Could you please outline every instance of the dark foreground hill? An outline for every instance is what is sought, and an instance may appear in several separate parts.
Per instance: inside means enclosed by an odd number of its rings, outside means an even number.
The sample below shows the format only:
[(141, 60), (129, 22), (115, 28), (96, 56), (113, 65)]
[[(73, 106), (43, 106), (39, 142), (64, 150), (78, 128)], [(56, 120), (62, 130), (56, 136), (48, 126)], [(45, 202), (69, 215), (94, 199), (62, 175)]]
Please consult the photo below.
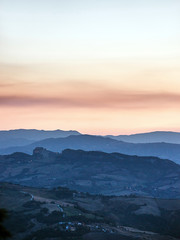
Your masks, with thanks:
[(126, 240), (179, 240), (180, 232), (179, 224), (180, 220), (180, 200), (155, 199), (153, 198), (128, 196), (130, 197), (121, 197), (94, 195), (72, 191), (60, 187), (52, 189), (38, 188), (33, 188), (4, 183), (0, 183), (0, 197), (1, 207), (8, 209), (9, 217), (5, 223), (5, 227), (13, 234), (13, 240), (30, 240), (34, 239), (39, 240)]
[(142, 157), (125, 155), (117, 153), (110, 153), (76, 150), (64, 150), (61, 154), (48, 151), (42, 148), (36, 148), (32, 155), (21, 153), (16, 153), (0, 157), (0, 181), (4, 181), (16, 183), (29, 186), (40, 187), (52, 187), (63, 186), (80, 191), (94, 193), (94, 194), (117, 195), (133, 194), (165, 198), (180, 198), (180, 166), (171, 161), (157, 158), (155, 157)]
[(0, 149), (0, 154), (10, 154), (14, 152), (22, 152), (26, 153), (31, 154), (35, 147), (43, 147), (55, 152), (60, 152), (63, 150), (68, 148), (76, 150), (81, 149), (87, 151), (101, 151), (109, 153), (116, 152), (132, 155), (145, 156), (154, 156), (175, 161), (175, 162), (180, 163), (180, 144), (160, 143), (156, 143), (136, 144), (123, 142), (105, 137), (96, 136), (88, 135), (75, 135), (73, 136), (69, 136), (65, 138), (51, 138), (40, 141), (35, 142), (31, 144), (25, 146), (13, 147), (4, 149)]

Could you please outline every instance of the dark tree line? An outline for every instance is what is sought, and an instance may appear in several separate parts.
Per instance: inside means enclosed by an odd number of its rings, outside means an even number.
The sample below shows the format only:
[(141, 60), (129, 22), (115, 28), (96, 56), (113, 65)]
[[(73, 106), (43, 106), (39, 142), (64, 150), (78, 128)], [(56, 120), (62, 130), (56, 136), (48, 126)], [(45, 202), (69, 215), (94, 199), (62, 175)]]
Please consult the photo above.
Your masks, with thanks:
[(7, 216), (7, 211), (4, 209), (0, 209), (0, 239), (6, 239), (10, 237), (11, 237), (11, 235), (9, 231), (3, 226), (3, 222)]

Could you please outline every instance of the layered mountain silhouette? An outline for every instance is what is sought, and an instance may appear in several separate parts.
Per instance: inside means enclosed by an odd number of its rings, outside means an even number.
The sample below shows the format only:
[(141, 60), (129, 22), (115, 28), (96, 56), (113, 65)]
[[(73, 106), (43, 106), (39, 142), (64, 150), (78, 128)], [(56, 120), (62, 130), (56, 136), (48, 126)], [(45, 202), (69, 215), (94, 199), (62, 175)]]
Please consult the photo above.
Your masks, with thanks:
[[(180, 165), (174, 162), (180, 163), (180, 154), (179, 133), (159, 132), (126, 136), (104, 136), (83, 135), (76, 131), (64, 131), (15, 130), (11, 131), (0, 131), (0, 165), (1, 201), (11, 214), (11, 218), (7, 226), (12, 225), (12, 234), (17, 233), (17, 240), (21, 234), (18, 226), (22, 225), (22, 218), (25, 226), (30, 226), (31, 222), (48, 221), (48, 225), (42, 230), (41, 235), (46, 228), (45, 238), (48, 232), (52, 232), (54, 227), (59, 226), (60, 217), (56, 218), (56, 212), (49, 212), (48, 218), (46, 207), (52, 208), (56, 207), (57, 213), (61, 213), (62, 217), (61, 221), (77, 221), (90, 223), (96, 230), (98, 216), (101, 223), (101, 229), (103, 234), (108, 223), (108, 231), (114, 224), (135, 227), (144, 231), (147, 230), (164, 234), (169, 234), (175, 237), (179, 236), (179, 209), (180, 187)], [(66, 213), (66, 209), (53, 201), (68, 200), (63, 197), (68, 195), (70, 204), (75, 203), (74, 207), (67, 206), (67, 212), (72, 214), (71, 218), (67, 218), (61, 211)], [(166, 237), (146, 232), (147, 239), (172, 239), (172, 237)], [(20, 212), (15, 211), (21, 202), (22, 207)], [(92, 208), (97, 208), (97, 213), (90, 212)], [(91, 237), (86, 239), (97, 239), (97, 234)], [(139, 239), (139, 229), (134, 236)], [(85, 214), (86, 218), (82, 218), (82, 208)], [(109, 239), (103, 235), (98, 239)], [(28, 238), (33, 238), (37, 234), (36, 232)], [(125, 237), (129, 230), (125, 229)], [(142, 240), (145, 236), (142, 231)], [(49, 224), (52, 220), (51, 230)], [(116, 236), (113, 232), (112, 239)], [(95, 219), (91, 218), (95, 213)], [(37, 212), (41, 205), (42, 209)], [(107, 217), (105, 223), (102, 221)]]
[(31, 154), (34, 148), (39, 147), (43, 147), (55, 152), (60, 152), (68, 148), (76, 150), (80, 149), (87, 151), (101, 151), (109, 153), (115, 152), (132, 155), (145, 156), (152, 156), (159, 157), (165, 159), (169, 159), (175, 161), (176, 163), (180, 163), (180, 144), (162, 143), (151, 143), (137, 144), (120, 141), (105, 137), (88, 135), (72, 135), (67, 137), (61, 138), (49, 138), (41, 141), (37, 141), (31, 144), (24, 146), (11, 147), (4, 149), (0, 149), (0, 154), (10, 154), (14, 152), (22, 152), (26, 153)]

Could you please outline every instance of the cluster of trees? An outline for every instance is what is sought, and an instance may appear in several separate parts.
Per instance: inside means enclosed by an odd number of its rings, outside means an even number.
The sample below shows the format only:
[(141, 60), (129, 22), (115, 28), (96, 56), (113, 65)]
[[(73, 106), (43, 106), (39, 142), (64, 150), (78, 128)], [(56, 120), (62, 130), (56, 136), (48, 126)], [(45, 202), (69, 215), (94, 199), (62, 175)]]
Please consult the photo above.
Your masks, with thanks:
[(7, 216), (7, 211), (4, 209), (0, 209), (0, 239), (6, 239), (10, 237), (11, 237), (11, 235), (9, 231), (3, 226), (3, 222)]

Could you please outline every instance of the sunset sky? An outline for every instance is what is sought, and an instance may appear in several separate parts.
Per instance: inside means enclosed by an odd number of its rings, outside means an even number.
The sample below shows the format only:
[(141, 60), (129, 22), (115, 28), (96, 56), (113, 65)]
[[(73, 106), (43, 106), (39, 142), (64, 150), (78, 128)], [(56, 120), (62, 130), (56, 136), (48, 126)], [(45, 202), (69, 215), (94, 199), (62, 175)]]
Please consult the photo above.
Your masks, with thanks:
[(44, 0), (0, 0), (0, 129), (30, 128), (45, 129), (75, 129), (83, 133), (98, 134), (124, 134), (160, 130), (180, 131), (180, 0), (174, 0)]

